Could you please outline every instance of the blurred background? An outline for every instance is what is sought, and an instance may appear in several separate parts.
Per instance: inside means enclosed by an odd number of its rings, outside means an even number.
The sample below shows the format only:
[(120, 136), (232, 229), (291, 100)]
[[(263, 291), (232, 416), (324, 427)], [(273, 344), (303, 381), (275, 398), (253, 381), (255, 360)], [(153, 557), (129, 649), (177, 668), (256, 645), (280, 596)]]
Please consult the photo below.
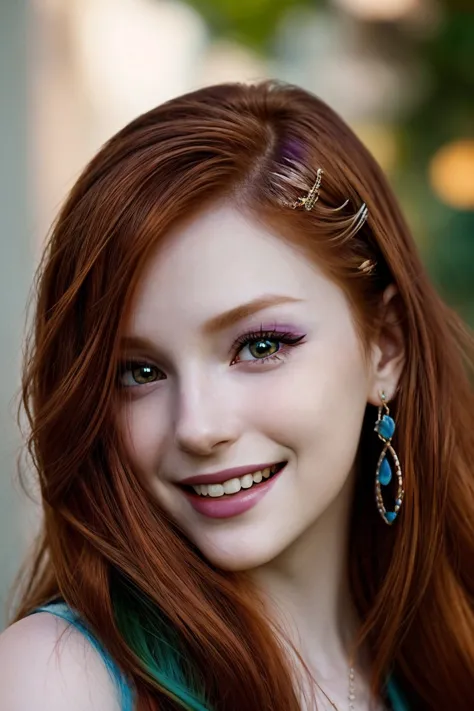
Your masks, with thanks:
[(21, 352), (29, 290), (44, 239), (57, 210), (84, 165), (106, 139), (135, 116), (172, 97), (207, 84), (228, 81), (253, 81), (271, 76), (299, 84), (324, 99), (351, 125), (385, 170), (401, 202), (428, 269), (442, 294), (470, 325), (474, 325), (474, 0), (0, 0), (0, 195), (2, 220), (0, 298), (2, 378), (0, 384), (0, 630), (5, 621), (7, 590), (38, 524), (39, 507), (26, 497), (17, 481), (16, 462), (22, 443), (15, 423)]

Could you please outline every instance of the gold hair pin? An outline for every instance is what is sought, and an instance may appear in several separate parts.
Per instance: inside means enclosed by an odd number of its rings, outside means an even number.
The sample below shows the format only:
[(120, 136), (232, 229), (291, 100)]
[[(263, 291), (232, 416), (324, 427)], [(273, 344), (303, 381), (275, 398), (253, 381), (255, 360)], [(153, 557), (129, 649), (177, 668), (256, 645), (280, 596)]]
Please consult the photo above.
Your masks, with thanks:
[[(319, 199), (319, 192), (321, 185), (324, 169), (318, 168), (315, 182), (309, 190), (306, 196), (297, 198), (294, 202), (285, 204), (293, 209), (297, 209), (302, 207), (307, 211), (311, 211), (314, 206)], [(357, 226), (359, 229), (366, 220), (368, 216), (368, 208), (364, 202), (355, 216), (356, 221), (359, 223)], [(331, 210), (333, 213), (343, 209), (350, 203), (350, 199), (347, 199), (342, 205)]]
[(316, 181), (310, 189), (306, 197), (300, 197), (291, 205), (292, 209), (296, 209), (303, 206), (305, 210), (310, 211), (318, 200), (319, 198), (319, 190), (321, 185), (323, 172), (324, 172), (320, 167), (317, 171)]
[[(306, 194), (291, 202), (286, 201), (280, 193), (279, 198), (279, 203), (294, 210), (302, 208), (310, 212), (318, 201), (320, 196), (320, 189), (324, 172), (323, 168), (318, 168), (315, 181)], [(289, 165), (289, 170), (284, 172), (273, 172), (272, 174), (277, 180), (276, 187), (283, 192), (284, 184), (304, 189), (306, 186), (304, 176), (306, 171), (303, 165), (292, 159), (285, 159)], [(347, 240), (353, 237), (359, 231), (366, 221), (369, 213), (365, 201), (353, 216), (344, 220), (344, 227), (342, 233), (338, 236), (342, 240)], [(359, 264), (358, 270), (365, 274), (370, 274), (376, 269), (376, 262), (368, 259)], [(337, 212), (343, 209), (351, 202), (348, 198), (341, 206), (334, 208), (324, 207), (323, 212), (327, 214)]]

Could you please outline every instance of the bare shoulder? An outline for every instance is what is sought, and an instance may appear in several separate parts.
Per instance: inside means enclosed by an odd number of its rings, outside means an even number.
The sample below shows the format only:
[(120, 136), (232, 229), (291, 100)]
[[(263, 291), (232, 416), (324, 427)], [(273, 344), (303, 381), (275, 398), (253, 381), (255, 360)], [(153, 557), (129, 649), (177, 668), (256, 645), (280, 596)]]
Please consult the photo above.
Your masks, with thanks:
[(82, 634), (63, 620), (49, 613), (37, 613), (14, 624), (0, 634), (0, 711), (97, 711), (120, 711), (120, 705), (116, 688), (99, 654)]

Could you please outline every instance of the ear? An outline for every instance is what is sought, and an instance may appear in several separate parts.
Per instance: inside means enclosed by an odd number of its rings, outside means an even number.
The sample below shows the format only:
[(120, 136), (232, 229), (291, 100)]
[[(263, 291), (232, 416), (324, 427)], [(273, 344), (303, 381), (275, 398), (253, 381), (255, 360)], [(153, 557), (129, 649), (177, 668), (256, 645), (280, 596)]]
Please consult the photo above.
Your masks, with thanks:
[(371, 345), (371, 370), (372, 374), (368, 396), (368, 402), (379, 407), (381, 403), (380, 392), (384, 392), (388, 403), (395, 395), (405, 360), (405, 345), (403, 331), (401, 325), (402, 315), (397, 288), (391, 284), (384, 292), (380, 306), (380, 315), (378, 327)]

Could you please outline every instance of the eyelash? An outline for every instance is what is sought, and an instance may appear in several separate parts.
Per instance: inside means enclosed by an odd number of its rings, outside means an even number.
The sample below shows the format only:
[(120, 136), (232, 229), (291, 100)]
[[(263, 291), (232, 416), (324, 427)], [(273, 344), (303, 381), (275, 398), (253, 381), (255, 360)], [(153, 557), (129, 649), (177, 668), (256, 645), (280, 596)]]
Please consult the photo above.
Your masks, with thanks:
[[(230, 365), (234, 365), (240, 362), (244, 362), (253, 366), (259, 364), (272, 362), (285, 359), (289, 354), (292, 348), (302, 344), (305, 334), (301, 335), (296, 335), (289, 332), (281, 332), (274, 330), (263, 330), (263, 328), (258, 331), (249, 332), (240, 336), (234, 341), (231, 351), (235, 353)], [(279, 349), (276, 353), (264, 357), (251, 360), (242, 361), (236, 360), (238, 354), (242, 351), (244, 347), (257, 342), (266, 340), (280, 343), (285, 346)], [(119, 365), (118, 382), (119, 386), (123, 389), (129, 389), (142, 386), (146, 384), (137, 383), (131, 386), (125, 386), (120, 383), (120, 377), (126, 373), (141, 368), (151, 368), (160, 370), (148, 362), (142, 361), (127, 360)], [(150, 382), (158, 382), (162, 378)]]
[[(238, 337), (232, 346), (232, 350), (235, 354), (231, 366), (238, 362), (245, 362), (251, 364), (267, 363), (276, 360), (281, 360), (288, 356), (291, 349), (295, 347), (301, 343), (305, 335), (298, 335), (288, 332), (281, 332), (274, 330), (265, 331), (262, 327), (259, 331), (246, 333)], [(265, 340), (277, 342), (286, 346), (275, 353), (265, 357), (247, 361), (236, 361), (235, 359), (238, 354), (244, 347), (253, 343)]]

